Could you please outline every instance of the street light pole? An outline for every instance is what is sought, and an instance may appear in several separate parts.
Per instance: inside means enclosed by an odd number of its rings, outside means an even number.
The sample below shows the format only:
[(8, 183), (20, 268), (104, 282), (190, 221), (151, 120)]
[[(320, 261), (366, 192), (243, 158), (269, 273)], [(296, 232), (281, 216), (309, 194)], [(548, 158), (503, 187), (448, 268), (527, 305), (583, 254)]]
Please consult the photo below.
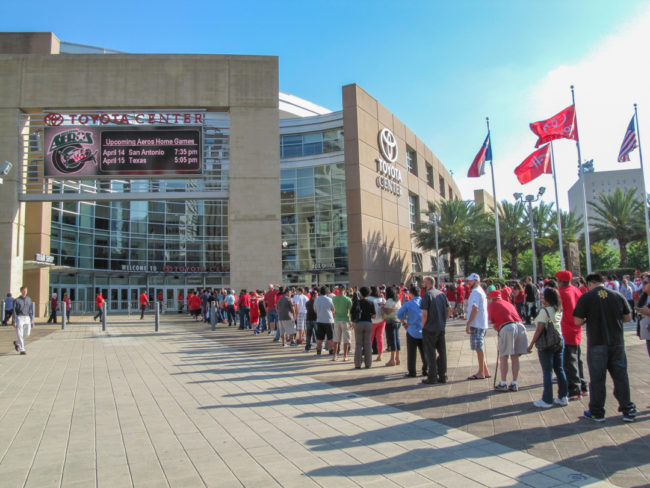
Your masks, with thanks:
[(540, 187), (536, 196), (529, 194), (524, 197), (522, 193), (514, 193), (514, 199), (527, 203), (528, 207), (529, 221), (530, 225), (531, 239), (532, 258), (533, 276), (533, 281), (536, 287), (537, 285), (537, 272), (536, 261), (535, 238), (535, 233), (532, 209), (532, 203), (537, 202), (545, 192), (545, 187)]
[(429, 214), (430, 221), (434, 226), (434, 230), (436, 253), (436, 286), (439, 287), (440, 285), (440, 259), (439, 252), (438, 229), (438, 215), (433, 212)]

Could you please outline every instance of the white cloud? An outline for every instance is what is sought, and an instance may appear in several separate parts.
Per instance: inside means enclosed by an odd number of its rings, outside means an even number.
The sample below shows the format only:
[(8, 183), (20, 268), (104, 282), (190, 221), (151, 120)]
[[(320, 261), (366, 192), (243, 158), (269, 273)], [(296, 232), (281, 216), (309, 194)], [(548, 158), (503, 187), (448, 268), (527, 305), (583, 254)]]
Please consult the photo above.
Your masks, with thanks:
[[(582, 59), (574, 64), (560, 66), (546, 74), (540, 82), (529, 87), (517, 111), (524, 119), (508, 135), (508, 140), (500, 142), (501, 146), (495, 154), (495, 169), (496, 191), (499, 200), (511, 199), (514, 191), (536, 193), (538, 186), (547, 186), (546, 201), (554, 200), (552, 175), (545, 175), (522, 187), (513, 174), (514, 169), (534, 148), (536, 137), (527, 127), (529, 122), (548, 118), (571, 104), (570, 84), (575, 86), (576, 105), (583, 162), (593, 158), (596, 171), (639, 168), (638, 150), (631, 154), (631, 161), (623, 164), (615, 162), (624, 134), (633, 112), (633, 103), (638, 103), (641, 140), (646, 153), (645, 168), (650, 164), (650, 146), (643, 144), (650, 140), (650, 64), (644, 51), (650, 44), (650, 8), (646, 8), (631, 21), (617, 28), (617, 32), (604, 38)], [(554, 143), (560, 208), (568, 210), (568, 190), (577, 180), (577, 155), (575, 143), (569, 140), (559, 140)], [(473, 198), (474, 188), (483, 188), (491, 192), (489, 169), (487, 174), (480, 179), (456, 178), (464, 198)]]

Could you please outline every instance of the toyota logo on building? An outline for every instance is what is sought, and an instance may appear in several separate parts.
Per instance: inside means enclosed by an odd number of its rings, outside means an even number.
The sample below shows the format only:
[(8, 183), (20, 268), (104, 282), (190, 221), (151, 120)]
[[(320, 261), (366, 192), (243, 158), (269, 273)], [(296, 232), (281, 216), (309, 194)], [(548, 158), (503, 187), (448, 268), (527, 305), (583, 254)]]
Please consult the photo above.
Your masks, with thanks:
[(389, 129), (385, 128), (379, 132), (378, 140), (379, 146), (380, 151), (382, 155), (388, 162), (393, 163), (397, 160), (398, 152), (397, 142), (395, 136)]
[(64, 122), (64, 118), (62, 114), (54, 112), (45, 115), (44, 120), (45, 125), (50, 126), (60, 126)]

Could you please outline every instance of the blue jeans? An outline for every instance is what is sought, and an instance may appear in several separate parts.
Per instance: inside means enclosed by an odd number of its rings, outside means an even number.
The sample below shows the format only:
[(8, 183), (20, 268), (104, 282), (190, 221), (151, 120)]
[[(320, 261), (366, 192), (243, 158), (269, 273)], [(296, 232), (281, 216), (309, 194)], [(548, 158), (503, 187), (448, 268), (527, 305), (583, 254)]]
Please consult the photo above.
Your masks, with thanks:
[(630, 398), (630, 390), (627, 369), (627, 360), (623, 344), (615, 346), (589, 346), (587, 350), (587, 363), (590, 375), (590, 395), (589, 408), (594, 417), (601, 417), (605, 415), (606, 380), (606, 374), (609, 370), (614, 385), (614, 395), (619, 404), (619, 411), (625, 412), (635, 407)]
[(543, 380), (543, 391), (542, 400), (547, 403), (553, 404), (553, 394), (552, 371), (556, 373), (558, 388), (558, 398), (565, 398), (568, 394), (568, 385), (563, 365), (563, 346), (553, 351), (538, 351), (539, 360), (542, 368)]
[(239, 329), (251, 328), (250, 321), (250, 307), (241, 306), (239, 307), (240, 325)]
[(266, 330), (266, 316), (260, 316), (259, 319), (258, 328), (260, 332), (262, 332)]
[(306, 342), (305, 351), (309, 351), (311, 348), (314, 337), (315, 337), (316, 323), (315, 321), (306, 320), (305, 324), (306, 330)]
[(399, 331), (401, 326), (400, 322), (394, 321), (386, 321), (386, 327), (385, 331), (386, 335), (387, 343), (391, 351), (400, 351)]
[(227, 305), (226, 307), (226, 311), (228, 319), (228, 324), (229, 326), (236, 325), (236, 315), (234, 305)]

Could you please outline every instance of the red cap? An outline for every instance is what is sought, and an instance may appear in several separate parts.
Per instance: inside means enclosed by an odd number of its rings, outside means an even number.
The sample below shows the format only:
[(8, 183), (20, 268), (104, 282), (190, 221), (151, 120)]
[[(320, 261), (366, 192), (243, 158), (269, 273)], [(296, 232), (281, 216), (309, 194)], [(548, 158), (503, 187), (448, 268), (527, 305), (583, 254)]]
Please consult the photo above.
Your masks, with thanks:
[(487, 298), (502, 298), (501, 292), (497, 290), (494, 290), (490, 292)]
[(571, 282), (572, 278), (572, 274), (571, 271), (565, 270), (560, 270), (562, 271), (558, 271), (555, 275), (556, 278), (563, 282)]

